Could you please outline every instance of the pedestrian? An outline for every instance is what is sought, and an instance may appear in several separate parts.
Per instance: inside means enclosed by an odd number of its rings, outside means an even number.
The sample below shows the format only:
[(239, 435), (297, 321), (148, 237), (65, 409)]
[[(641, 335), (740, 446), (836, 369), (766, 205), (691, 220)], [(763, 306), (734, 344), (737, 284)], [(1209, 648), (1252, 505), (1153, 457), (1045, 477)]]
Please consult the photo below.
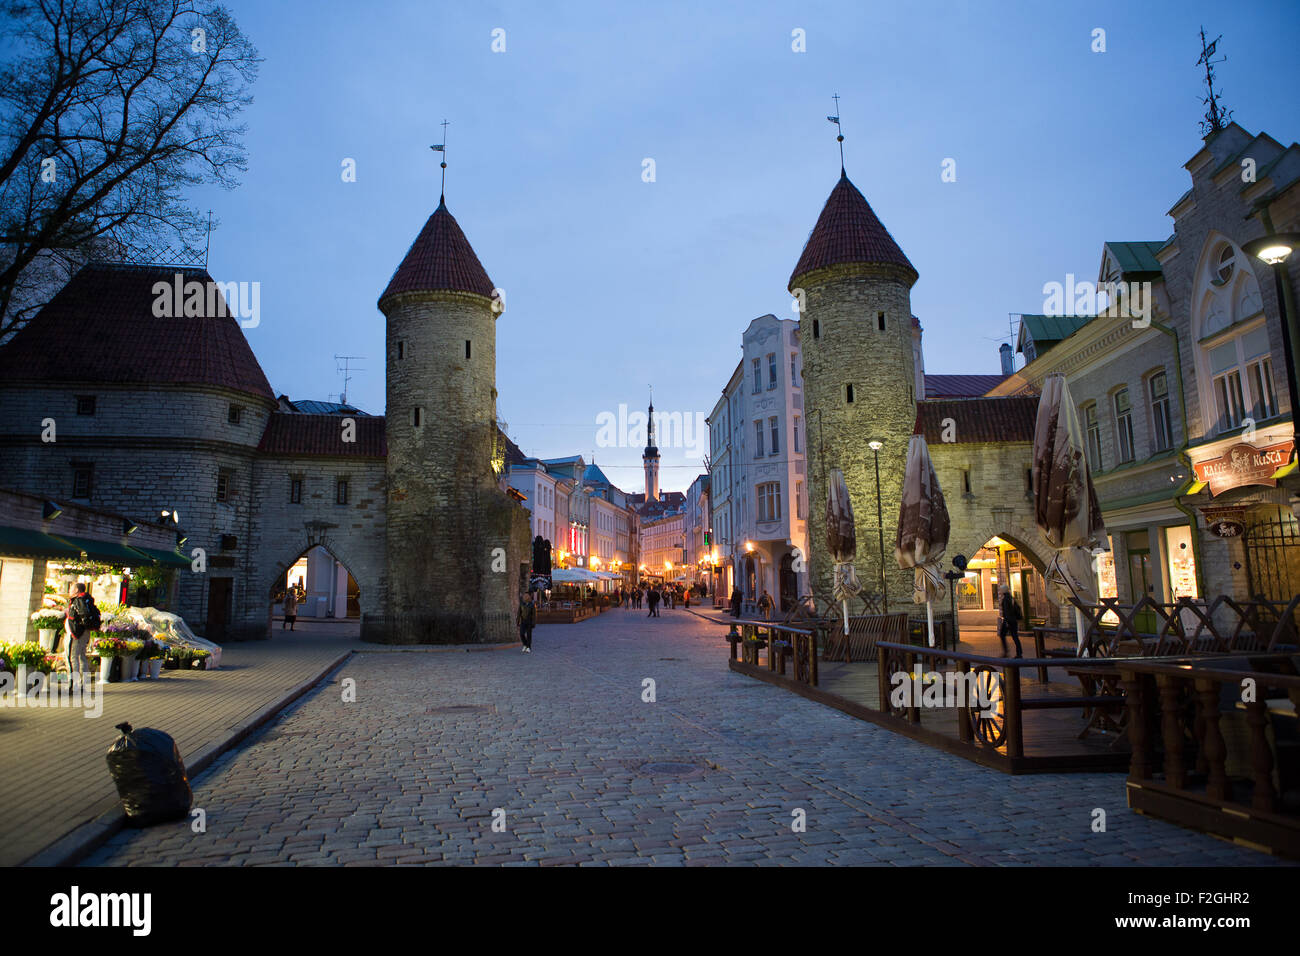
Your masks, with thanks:
[(686, 610), (690, 610), (690, 605), (691, 595), (693, 588), (685, 590), (684, 599), (684, 607)]
[(517, 612), (517, 621), (523, 653), (531, 653), (532, 632), (536, 621), (536, 606), (534, 600), (533, 592), (529, 590), (520, 596), (520, 603)]
[(733, 587), (730, 598), (731, 614), (734, 618), (739, 618), (741, 614), (741, 609), (743, 597), (739, 587)]
[(774, 602), (768, 591), (764, 589), (758, 603), (758, 607), (763, 616), (764, 620), (770, 620)]
[(676, 602), (676, 592), (675, 587), (670, 586), (665, 588), (665, 596), (669, 609), (674, 609)]
[(1015, 657), (1023, 657), (1023, 651), (1018, 635), (1018, 623), (1021, 617), (1020, 608), (1012, 598), (1009, 589), (1006, 585), (1001, 585), (999, 589), (1000, 595), (999, 605), (998, 636), (1002, 644), (1003, 658), (1008, 657), (1007, 636), (1011, 637), (1016, 649)]
[(660, 616), (658, 612), (658, 605), (660, 601), (660, 592), (656, 589), (651, 587), (647, 595), (647, 602), (649, 609), (648, 617), (656, 617)]
[(282, 622), (282, 631), (286, 626), (291, 630), (295, 630), (296, 618), (296, 611), (299, 599), (296, 590), (296, 586), (290, 586), (286, 591), (284, 599), (284, 619)]
[(86, 650), (90, 633), (99, 628), (101, 621), (100, 613), (88, 591), (85, 583), (77, 583), (76, 593), (69, 603), (65, 618), (65, 629), (68, 640), (67, 658), (70, 683), (83, 683), (88, 669), (87, 665)]

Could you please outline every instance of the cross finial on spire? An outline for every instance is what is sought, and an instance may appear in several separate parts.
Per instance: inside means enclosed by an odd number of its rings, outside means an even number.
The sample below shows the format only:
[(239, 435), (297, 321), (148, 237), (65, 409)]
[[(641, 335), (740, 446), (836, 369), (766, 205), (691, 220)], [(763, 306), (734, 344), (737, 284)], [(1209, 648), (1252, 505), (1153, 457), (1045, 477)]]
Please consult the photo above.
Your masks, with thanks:
[(447, 164), (445, 160), (446, 130), (449, 122), (444, 119), (440, 124), (443, 128), (443, 143), (438, 145), (433, 145), (430, 147), (433, 151), (438, 152), (443, 154), (440, 164), (441, 172), (440, 199), (440, 204), (445, 204), (445, 172)]
[(842, 134), (842, 129), (840, 117), (839, 102), (840, 98), (838, 94), (832, 94), (835, 101), (835, 114), (826, 118), (837, 126), (837, 141), (839, 145), (841, 164), (841, 174), (845, 174), (843, 146), (844, 138)]

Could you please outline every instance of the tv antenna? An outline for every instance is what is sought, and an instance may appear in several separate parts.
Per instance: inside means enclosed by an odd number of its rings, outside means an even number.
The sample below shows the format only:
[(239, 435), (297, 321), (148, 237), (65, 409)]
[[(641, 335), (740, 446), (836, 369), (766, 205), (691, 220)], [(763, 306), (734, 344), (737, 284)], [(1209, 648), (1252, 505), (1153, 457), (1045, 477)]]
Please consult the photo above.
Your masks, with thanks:
[(336, 374), (342, 374), (344, 381), (343, 390), (340, 396), (340, 404), (347, 405), (347, 392), (353, 372), (365, 370), (351, 365), (354, 361), (364, 361), (366, 357), (341, 355), (335, 354), (336, 368)]

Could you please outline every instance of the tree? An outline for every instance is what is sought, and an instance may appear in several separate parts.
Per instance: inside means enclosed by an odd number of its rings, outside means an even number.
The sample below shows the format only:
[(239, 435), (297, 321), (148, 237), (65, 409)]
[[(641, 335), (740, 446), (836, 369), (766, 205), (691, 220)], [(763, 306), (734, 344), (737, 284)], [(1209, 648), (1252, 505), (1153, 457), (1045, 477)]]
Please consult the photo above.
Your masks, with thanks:
[(249, 90), (261, 59), (224, 7), (199, 0), (0, 0), (0, 31), (7, 36), (0, 64), (0, 343), (33, 315), (73, 268), (96, 255), (148, 246), (196, 243), (207, 223), (185, 200), (186, 189), (203, 183), (231, 189), (246, 166), (238, 115), (251, 101)]

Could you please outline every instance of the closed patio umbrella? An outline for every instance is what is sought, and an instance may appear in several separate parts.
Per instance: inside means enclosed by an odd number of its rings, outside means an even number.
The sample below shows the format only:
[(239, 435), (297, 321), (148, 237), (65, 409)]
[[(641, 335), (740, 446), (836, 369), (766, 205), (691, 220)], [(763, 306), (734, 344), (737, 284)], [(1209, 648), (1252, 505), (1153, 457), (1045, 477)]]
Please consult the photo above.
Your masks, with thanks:
[[(1036, 525), (1056, 552), (1045, 578), (1064, 604), (1071, 597), (1090, 604), (1096, 597), (1091, 556), (1096, 549), (1105, 547), (1106, 532), (1084, 451), (1084, 435), (1076, 408), (1063, 375), (1055, 372), (1046, 379), (1038, 408), (1035, 432), (1032, 478), (1034, 490)], [(1079, 655), (1083, 656), (1086, 631), (1083, 613), (1076, 606), (1075, 616)]]
[(935, 646), (932, 601), (946, 594), (938, 564), (947, 548), (950, 531), (950, 519), (924, 437), (916, 433), (909, 441), (896, 542), (895, 556), (900, 568), (914, 568), (913, 602), (926, 605), (929, 646)]
[(853, 562), (856, 554), (856, 536), (853, 512), (845, 479), (841, 469), (834, 468), (829, 471), (826, 517), (828, 551), (835, 563), (834, 570), (833, 597), (842, 603), (844, 618), (844, 635), (849, 634), (848, 601), (862, 590), (857, 578)]

